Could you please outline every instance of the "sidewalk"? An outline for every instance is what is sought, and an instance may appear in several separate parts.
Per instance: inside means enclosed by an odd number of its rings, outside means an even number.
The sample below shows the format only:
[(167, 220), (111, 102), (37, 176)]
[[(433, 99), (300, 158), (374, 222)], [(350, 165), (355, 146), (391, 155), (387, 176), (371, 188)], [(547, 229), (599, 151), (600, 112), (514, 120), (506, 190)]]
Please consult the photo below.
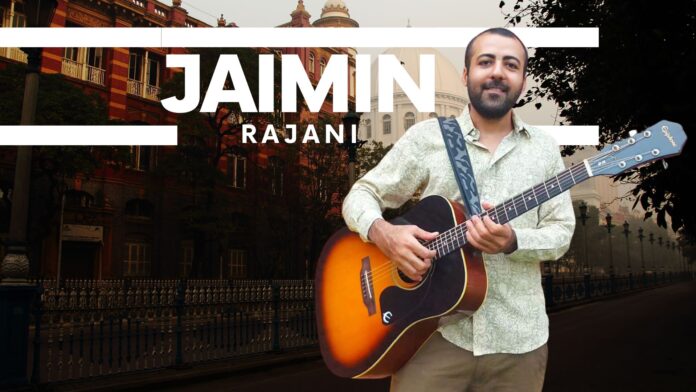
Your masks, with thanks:
[(320, 359), (321, 357), (318, 347), (301, 349), (277, 353), (268, 353), (234, 359), (226, 359), (177, 369), (171, 368), (116, 375), (81, 381), (66, 382), (40, 386), (40, 390), (44, 391), (67, 392), (83, 392), (92, 391), (96, 392), (117, 391), (151, 391), (161, 387), (182, 384), (189, 384), (204, 380), (208, 381), (236, 374), (259, 372), (273, 367)]

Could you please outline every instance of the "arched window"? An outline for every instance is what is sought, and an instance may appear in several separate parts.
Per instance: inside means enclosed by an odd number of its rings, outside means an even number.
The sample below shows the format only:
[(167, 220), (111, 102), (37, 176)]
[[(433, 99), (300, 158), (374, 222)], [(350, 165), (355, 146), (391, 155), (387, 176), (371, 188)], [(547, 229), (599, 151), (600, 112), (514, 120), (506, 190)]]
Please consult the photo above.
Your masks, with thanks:
[(320, 76), (324, 74), (323, 73), (326, 67), (326, 61), (323, 57), (320, 62)]
[(413, 112), (409, 112), (405, 114), (404, 119), (404, 130), (408, 130), (409, 128), (415, 124), (415, 116)]
[(315, 57), (314, 53), (309, 52), (308, 66), (308, 70), (310, 74), (314, 74), (315, 72)]
[(391, 133), (391, 121), (392, 123), (391, 115), (386, 114), (386, 115), (383, 116), (383, 134), (385, 134), (386, 135)]
[(429, 114), (429, 118), (437, 118), (438, 116), (436, 112), (432, 112)]
[(365, 135), (366, 139), (368, 139), (372, 138), (372, 128), (371, 121), (372, 120), (368, 119), (365, 122), (365, 131), (366, 129)]

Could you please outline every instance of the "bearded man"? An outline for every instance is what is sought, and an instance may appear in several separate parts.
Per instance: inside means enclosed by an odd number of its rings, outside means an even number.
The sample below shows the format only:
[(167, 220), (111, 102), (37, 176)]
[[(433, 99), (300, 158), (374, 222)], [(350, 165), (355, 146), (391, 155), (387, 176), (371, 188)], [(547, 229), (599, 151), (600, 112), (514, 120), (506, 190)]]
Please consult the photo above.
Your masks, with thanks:
[[(467, 224), (467, 242), (482, 252), (488, 279), (488, 290), (485, 301), (473, 315), (456, 314), (441, 318), (438, 329), (411, 359), (392, 378), (391, 391), (538, 391), (542, 389), (547, 361), (548, 319), (541, 282), (540, 261), (557, 260), (568, 250), (575, 226), (575, 219), (570, 195), (567, 191), (504, 225), (474, 216)], [(467, 47), (462, 81), (467, 87), (470, 104), (457, 119), (464, 135), (483, 208), (488, 209), (565, 170), (557, 143), (550, 135), (521, 121), (511, 109), (525, 88), (528, 56), (527, 49), (519, 38), (507, 29), (493, 27), (473, 38)], [(399, 207), (417, 193), (424, 197), (436, 194), (462, 203), (462, 199), (436, 118), (413, 125), (394, 145), (377, 166), (354, 184), (344, 201), (343, 216), (349, 228), (358, 233), (364, 241), (374, 242), (408, 278), (419, 282), (430, 266), (435, 254), (420, 243), (434, 239), (439, 234), (425, 231), (413, 225), (394, 225), (382, 219), (383, 209)]]

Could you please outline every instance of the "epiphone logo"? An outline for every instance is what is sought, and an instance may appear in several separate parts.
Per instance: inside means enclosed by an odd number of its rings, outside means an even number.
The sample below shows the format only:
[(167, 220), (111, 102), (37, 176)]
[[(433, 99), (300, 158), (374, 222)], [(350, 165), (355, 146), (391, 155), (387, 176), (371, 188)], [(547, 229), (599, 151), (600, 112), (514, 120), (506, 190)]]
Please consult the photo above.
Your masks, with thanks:
[(676, 142), (675, 142), (673, 137), (669, 131), (668, 127), (664, 126), (663, 125), (662, 130), (663, 134), (665, 135), (672, 145), (674, 147), (676, 147)]

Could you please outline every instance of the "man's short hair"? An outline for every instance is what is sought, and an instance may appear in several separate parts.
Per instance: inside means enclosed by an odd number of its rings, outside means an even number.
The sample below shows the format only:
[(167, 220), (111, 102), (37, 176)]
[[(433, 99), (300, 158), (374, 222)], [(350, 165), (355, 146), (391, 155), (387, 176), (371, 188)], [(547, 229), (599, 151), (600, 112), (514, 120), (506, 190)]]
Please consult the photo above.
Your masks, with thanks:
[(495, 27), (497, 28), (490, 28), (480, 33), (473, 38), (469, 43), (466, 48), (465, 55), (465, 66), (467, 70), (470, 68), (470, 64), (472, 55), (471, 51), (474, 43), (481, 36), (485, 34), (493, 34), (515, 39), (520, 43), (524, 50), (525, 56), (523, 69), (523, 73), (525, 76), (527, 72), (528, 58), (528, 52), (527, 48), (518, 36), (511, 31), (505, 28)]

